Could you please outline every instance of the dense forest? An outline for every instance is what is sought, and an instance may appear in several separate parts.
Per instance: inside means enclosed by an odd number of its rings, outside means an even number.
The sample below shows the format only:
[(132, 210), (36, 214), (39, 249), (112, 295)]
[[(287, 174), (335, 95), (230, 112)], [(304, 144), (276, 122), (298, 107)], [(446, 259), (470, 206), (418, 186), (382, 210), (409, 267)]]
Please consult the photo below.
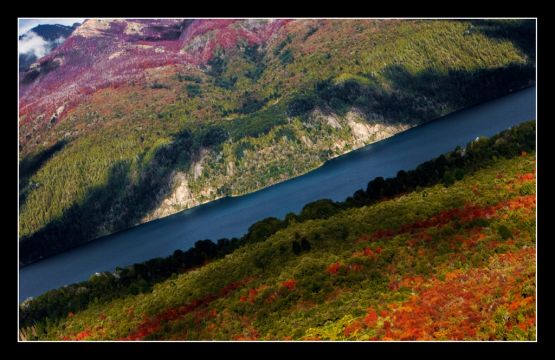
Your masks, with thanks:
[(268, 218), (253, 224), (242, 238), (197, 241), (193, 248), (107, 273), (96, 274), (87, 281), (51, 291), (20, 304), (20, 334), (24, 339), (83, 340), (106, 339), (139, 339), (332, 340), (535, 340), (535, 121), (528, 121), (489, 138), (481, 138), (391, 178), (377, 177), (342, 203), (324, 199), (306, 205), (299, 214), (289, 213), (284, 219)]
[[(241, 195), (312, 170), (331, 158), (457, 110), (535, 84), (535, 22), (530, 20), (398, 21), (359, 20), (347, 21), (307, 20), (292, 22), (283, 27), (267, 43), (255, 44), (240, 40), (233, 48), (216, 48), (208, 63), (197, 66), (175, 65), (151, 72), (143, 79), (99, 89), (59, 118), (53, 117), (47, 128), (34, 130), (21, 125), (19, 217), (20, 264), (24, 265), (105, 235), (209, 201), (229, 195)], [(451, 181), (461, 176), (461, 172), (449, 171), (426, 179), (419, 175), (400, 174), (396, 179), (374, 184), (340, 205), (324, 201), (289, 219), (303, 221), (319, 214), (331, 215), (350, 206), (357, 206), (437, 181)], [(282, 220), (267, 220), (254, 234), (287, 226)], [(222, 256), (243, 243), (239, 240), (222, 243), (215, 254)], [(146, 276), (145, 283), (163, 278), (175, 270), (171, 266), (161, 275)], [(189, 195), (181, 199), (177, 193)]]

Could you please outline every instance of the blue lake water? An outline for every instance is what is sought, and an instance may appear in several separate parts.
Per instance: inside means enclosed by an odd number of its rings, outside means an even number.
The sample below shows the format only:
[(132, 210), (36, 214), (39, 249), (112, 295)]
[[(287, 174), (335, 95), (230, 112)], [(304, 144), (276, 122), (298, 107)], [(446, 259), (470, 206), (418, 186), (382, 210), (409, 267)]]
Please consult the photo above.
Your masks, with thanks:
[(57, 287), (88, 279), (94, 272), (111, 271), (118, 266), (123, 266), (170, 254), (179, 248), (184, 250), (194, 245), (197, 240), (238, 237), (244, 234), (252, 223), (270, 216), (282, 217), (289, 212), (298, 212), (306, 203), (324, 198), (343, 200), (357, 190), (365, 187), (369, 181), (378, 176), (391, 177), (401, 169), (410, 170), (420, 164), (454, 148), (458, 145), (462, 146), (479, 136), (490, 136), (519, 123), (536, 118), (536, 88), (532, 87), (438, 119), (326, 162), (322, 167), (304, 175), (241, 197), (222, 199), (126, 230), (21, 268), (19, 272), (19, 301)]

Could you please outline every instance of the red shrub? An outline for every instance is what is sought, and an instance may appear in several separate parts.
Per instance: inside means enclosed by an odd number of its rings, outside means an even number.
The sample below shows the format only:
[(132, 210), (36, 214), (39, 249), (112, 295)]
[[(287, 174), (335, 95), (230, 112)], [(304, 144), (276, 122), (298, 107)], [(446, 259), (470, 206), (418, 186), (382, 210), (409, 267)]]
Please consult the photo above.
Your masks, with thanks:
[(349, 268), (350, 271), (359, 272), (363, 270), (363, 266), (359, 264), (351, 264), (350, 263)]
[(376, 324), (378, 317), (377, 313), (371, 308), (370, 307), (367, 311), (367, 314), (365, 318), (364, 317), (364, 322), (368, 327), (372, 327)]
[(290, 279), (281, 283), (281, 285), (289, 290), (291, 290), (295, 289), (297, 283), (296, 280), (292, 279)]
[(344, 332), (344, 336), (347, 337), (357, 333), (362, 327), (362, 325), (359, 320), (355, 320), (355, 321), (345, 327)]
[(329, 265), (326, 271), (330, 274), (336, 274), (339, 270), (341, 266), (338, 261), (335, 263), (331, 263), (333, 264)]

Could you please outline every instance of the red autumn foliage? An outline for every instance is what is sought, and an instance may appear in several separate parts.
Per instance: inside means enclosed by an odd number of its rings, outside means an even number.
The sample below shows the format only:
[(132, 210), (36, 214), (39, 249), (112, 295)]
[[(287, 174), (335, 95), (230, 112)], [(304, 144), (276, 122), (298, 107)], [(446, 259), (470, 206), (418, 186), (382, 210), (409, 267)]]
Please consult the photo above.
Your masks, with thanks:
[(177, 308), (168, 309), (151, 318), (146, 317), (143, 323), (139, 325), (137, 329), (125, 338), (119, 340), (141, 340), (150, 335), (159, 331), (161, 327), (161, 323), (169, 322), (177, 319), (200, 308), (205, 306), (213, 301), (226, 296), (238, 288), (252, 281), (251, 276), (242, 280), (230, 283), (215, 294), (210, 294), (201, 299), (195, 300), (189, 304), (181, 306)]
[(363, 250), (364, 255), (371, 258), (375, 256), (374, 252), (369, 248), (367, 247), (366, 246)]
[[(497, 308), (503, 304), (507, 304), (510, 311), (530, 306), (533, 313), (535, 297), (520, 298), (517, 295), (511, 303), (508, 299), (510, 294), (518, 290), (520, 282), (519, 278), (534, 260), (535, 249), (529, 248), (513, 253), (496, 256), (496, 261), (502, 264), (507, 261), (505, 269), (475, 269), (465, 272), (458, 270), (447, 274), (444, 282), (436, 279), (428, 281), (419, 293), (413, 296), (396, 310), (391, 315), (392, 324), (386, 333), (386, 338), (404, 340), (430, 340), (438, 337), (459, 340), (474, 338), (479, 330), (482, 322), (492, 318)], [(518, 326), (522, 328), (528, 326), (526, 322), (519, 321)]]
[(339, 262), (335, 262), (328, 266), (327, 270), (326, 270), (328, 273), (333, 275), (337, 273), (339, 270), (341, 266)]
[(273, 292), (273, 293), (269, 295), (267, 299), (264, 301), (267, 303), (273, 303), (276, 299), (277, 301), (278, 295), (278, 293), (277, 292)]
[(296, 280), (292, 279), (290, 279), (281, 283), (281, 285), (289, 290), (291, 290), (295, 289), (297, 283)]
[(344, 332), (344, 336), (347, 337), (348, 337), (356, 333), (362, 329), (362, 325), (360, 321), (356, 320), (350, 324), (345, 327)]
[(91, 334), (90, 330), (84, 330), (76, 335), (76, 336), (72, 339), (77, 341), (86, 340)]
[(383, 238), (386, 238), (395, 236), (395, 232), (393, 230), (389, 229), (382, 229), (376, 231), (371, 235), (371, 239), (374, 241), (379, 240)]
[[(489, 219), (495, 216), (498, 212), (506, 209), (510, 210), (523, 209), (529, 212), (535, 211), (536, 205), (536, 195), (527, 195), (513, 198), (509, 200), (500, 202), (494, 205), (484, 207), (468, 204), (461, 208), (457, 208), (441, 212), (433, 216), (423, 220), (401, 226), (399, 230), (387, 229), (378, 230), (371, 235), (372, 240), (376, 240), (393, 237), (400, 234), (407, 233), (415, 234), (414, 238), (409, 240), (408, 244), (412, 246), (422, 240), (428, 241), (433, 238), (423, 230), (431, 227), (435, 227), (447, 224), (456, 219), (461, 223), (470, 222), (482, 218)], [(365, 254), (371, 254), (371, 249), (365, 250)], [(526, 175), (527, 179), (531, 175)]]
[(350, 271), (359, 272), (363, 270), (363, 266), (360, 264), (351, 264), (350, 263), (349, 268)]
[(377, 321), (378, 317), (377, 313), (371, 308), (370, 307), (367, 311), (367, 314), (365, 318), (364, 319), (364, 323), (365, 323), (367, 327), (371, 327), (375, 326)]
[(536, 177), (534, 173), (532, 172), (530, 173), (528, 173), (524, 174), (518, 178), (518, 182), (523, 183), (521, 182), (534, 181)]

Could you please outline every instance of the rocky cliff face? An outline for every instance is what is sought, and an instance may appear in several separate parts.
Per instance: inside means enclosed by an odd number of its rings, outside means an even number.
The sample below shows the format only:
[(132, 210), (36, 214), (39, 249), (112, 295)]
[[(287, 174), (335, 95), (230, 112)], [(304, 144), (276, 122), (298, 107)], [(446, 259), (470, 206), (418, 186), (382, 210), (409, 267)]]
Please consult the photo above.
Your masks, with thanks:
[[(289, 178), (301, 175), (322, 165), (325, 161), (357, 149), (374, 142), (382, 140), (413, 127), (408, 124), (371, 123), (360, 110), (353, 108), (344, 115), (323, 112), (319, 109), (314, 110), (310, 116), (310, 123), (292, 121), (261, 138), (257, 144), (240, 158), (235, 155), (235, 144), (227, 144), (222, 151), (218, 152), (202, 149), (197, 159), (192, 163), (187, 171), (174, 172), (170, 178), (167, 194), (158, 201), (160, 205), (142, 219), (141, 223), (157, 219), (226, 196), (237, 196), (272, 185)], [(262, 177), (258, 175), (270, 172), (273, 166), (292, 169), (280, 177)], [(300, 141), (293, 142), (275, 135), (284, 129), (290, 129)]]

